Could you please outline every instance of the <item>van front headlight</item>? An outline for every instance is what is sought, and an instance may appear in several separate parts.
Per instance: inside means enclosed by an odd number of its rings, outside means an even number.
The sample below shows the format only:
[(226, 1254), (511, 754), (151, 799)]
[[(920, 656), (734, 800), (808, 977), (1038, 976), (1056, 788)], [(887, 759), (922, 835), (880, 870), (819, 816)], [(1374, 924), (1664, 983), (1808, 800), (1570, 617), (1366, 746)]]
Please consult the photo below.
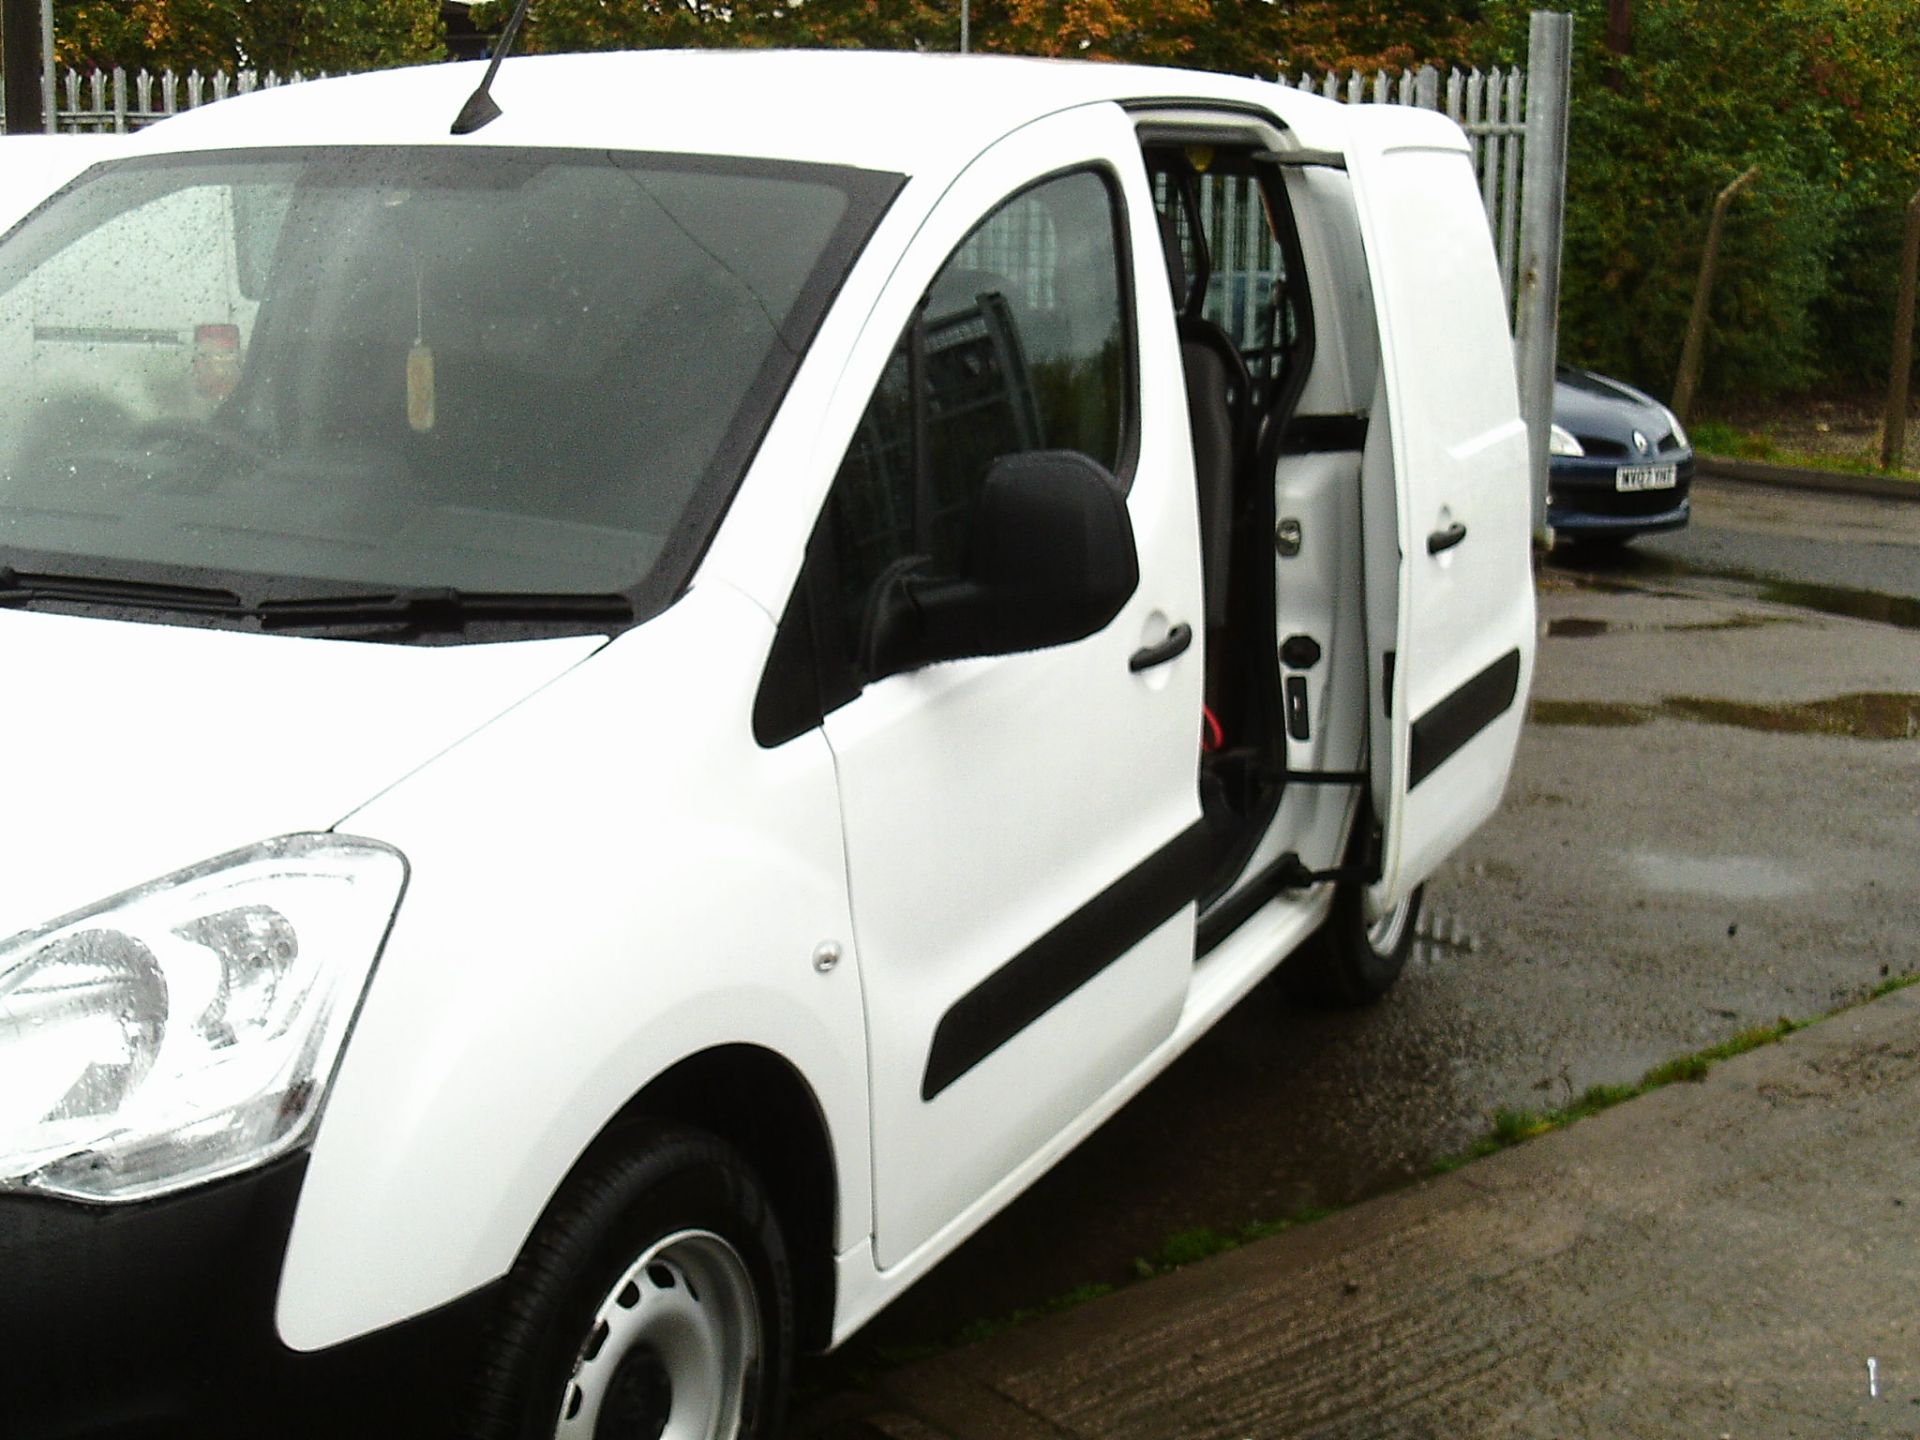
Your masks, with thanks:
[(146, 1199), (259, 1165), (294, 1148), (307, 1137), (400, 899), (407, 870), (400, 853), (376, 842), (328, 835), (299, 835), (269, 841), (176, 873), (0, 943), (0, 1190), (28, 1190), (99, 1202)]

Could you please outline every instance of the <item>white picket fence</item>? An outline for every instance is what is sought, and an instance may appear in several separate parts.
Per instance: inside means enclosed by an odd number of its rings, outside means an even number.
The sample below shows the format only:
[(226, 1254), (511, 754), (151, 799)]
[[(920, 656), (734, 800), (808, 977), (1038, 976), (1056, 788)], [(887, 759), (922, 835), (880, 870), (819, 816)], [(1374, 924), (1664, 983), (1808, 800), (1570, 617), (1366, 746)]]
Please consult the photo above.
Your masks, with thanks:
[(270, 70), (204, 73), (195, 70), (182, 75), (170, 70), (155, 73), (143, 70), (132, 75), (118, 66), (111, 71), (67, 69), (57, 77), (58, 104), (50, 108), (56, 122), (48, 127), (64, 133), (128, 133), (177, 113), (239, 95), (323, 76), (305, 76), (298, 71), (283, 77)]

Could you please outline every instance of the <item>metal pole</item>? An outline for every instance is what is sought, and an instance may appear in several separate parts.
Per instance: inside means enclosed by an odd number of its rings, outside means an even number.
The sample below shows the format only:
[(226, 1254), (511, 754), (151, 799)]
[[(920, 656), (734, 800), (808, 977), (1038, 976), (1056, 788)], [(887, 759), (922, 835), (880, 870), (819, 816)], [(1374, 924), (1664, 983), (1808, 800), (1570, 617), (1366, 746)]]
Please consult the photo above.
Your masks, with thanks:
[(46, 134), (56, 134), (58, 129), (58, 111), (54, 46), (54, 29), (53, 0), (41, 0), (41, 41), (45, 126)]
[(970, 0), (961, 0), (960, 52), (965, 55), (970, 49)]
[(0, 79), (4, 89), (7, 133), (33, 133), (43, 129), (42, 79), (40, 58), (36, 52), (39, 37), (41, 0), (0, 0), (0, 30), (4, 35), (4, 52), (0, 54)]
[(1546, 494), (1557, 345), (1557, 312), (1560, 284), (1572, 51), (1573, 16), (1536, 10), (1531, 16), (1518, 292), (1516, 307), (1516, 362), (1521, 411), (1528, 427), (1533, 536), (1539, 546), (1551, 543), (1546, 518)]
[(1689, 421), (1702, 365), (1705, 334), (1708, 325), (1710, 300), (1717, 272), (1717, 260), (1726, 213), (1734, 197), (1757, 176), (1761, 167), (1756, 163), (1721, 191), (1715, 199), (1673, 396), (1673, 410), (1682, 422)]
[(1883, 438), (1881, 468), (1890, 472), (1904, 468), (1905, 432), (1912, 365), (1916, 291), (1920, 286), (1920, 193), (1916, 193), (1907, 212), (1894, 332), (1893, 360)]

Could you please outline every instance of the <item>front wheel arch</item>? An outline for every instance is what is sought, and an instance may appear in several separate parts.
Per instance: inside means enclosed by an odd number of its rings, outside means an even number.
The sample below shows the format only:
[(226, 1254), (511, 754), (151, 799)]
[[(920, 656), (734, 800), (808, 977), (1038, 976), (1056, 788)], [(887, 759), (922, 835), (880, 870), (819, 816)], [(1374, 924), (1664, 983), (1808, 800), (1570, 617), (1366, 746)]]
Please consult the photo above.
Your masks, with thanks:
[(831, 1342), (836, 1301), (835, 1238), (840, 1205), (837, 1164), (827, 1124), (814, 1092), (800, 1072), (784, 1057), (757, 1045), (726, 1045), (685, 1057), (651, 1081), (604, 1126), (572, 1171), (577, 1175), (607, 1153), (630, 1145), (634, 1128), (651, 1124), (686, 1125), (714, 1136), (735, 1148), (761, 1179), (785, 1234), (794, 1281), (798, 1346), (823, 1351)]

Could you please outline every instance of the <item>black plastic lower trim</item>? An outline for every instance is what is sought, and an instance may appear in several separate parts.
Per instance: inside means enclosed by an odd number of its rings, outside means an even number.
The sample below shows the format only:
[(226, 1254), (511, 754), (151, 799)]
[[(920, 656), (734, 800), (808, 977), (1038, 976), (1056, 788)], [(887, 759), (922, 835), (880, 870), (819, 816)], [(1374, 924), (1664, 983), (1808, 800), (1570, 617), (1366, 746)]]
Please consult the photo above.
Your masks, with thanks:
[(426, 1315), (327, 1350), (304, 1354), (288, 1349), (277, 1336), (274, 1314), (286, 1247), (306, 1165), (304, 1152), (253, 1172), (148, 1203), (103, 1206), (18, 1194), (0, 1196), (0, 1432), (9, 1440), (215, 1440), (450, 1435), (493, 1292), (486, 1289)]
[(1195, 824), (993, 973), (947, 1011), (935, 1031), (922, 1088), (922, 1100), (930, 1100), (1140, 942), (1195, 897), (1205, 880), (1212, 848), (1204, 824)]
[(1204, 958), (1260, 909), (1287, 888), (1286, 879), (1300, 863), (1297, 854), (1289, 851), (1220, 901), (1200, 919), (1196, 939), (1196, 958)]
[(1511, 707), (1515, 699), (1521, 668), (1521, 655), (1517, 647), (1475, 676), (1414, 721), (1411, 728), (1408, 786), (1414, 787)]

